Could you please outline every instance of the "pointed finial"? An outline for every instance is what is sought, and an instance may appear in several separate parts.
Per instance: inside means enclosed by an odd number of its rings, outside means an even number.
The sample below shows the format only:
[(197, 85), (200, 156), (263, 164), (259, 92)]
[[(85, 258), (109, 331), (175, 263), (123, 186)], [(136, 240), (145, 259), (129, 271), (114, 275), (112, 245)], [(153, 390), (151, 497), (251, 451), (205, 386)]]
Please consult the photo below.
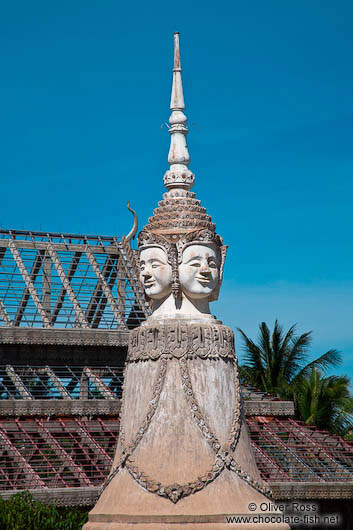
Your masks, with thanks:
[(188, 130), (186, 126), (187, 118), (183, 112), (185, 108), (181, 72), (180, 50), (179, 43), (179, 32), (174, 32), (174, 61), (172, 90), (170, 107), (172, 111), (169, 121), (171, 126), (169, 130), (171, 137), (171, 143), (168, 158), (170, 169), (164, 174), (164, 183), (167, 188), (177, 188), (190, 189), (194, 183), (194, 175), (188, 168), (190, 161), (190, 157), (187, 146), (186, 137)]
[(128, 210), (132, 213), (134, 218), (133, 227), (125, 238), (127, 242), (135, 238), (137, 232), (138, 226), (138, 220), (136, 212), (130, 207), (130, 203), (128, 201), (127, 206)]
[(171, 99), (170, 108), (172, 110), (184, 110), (185, 108), (182, 83), (181, 72), (182, 72), (180, 58), (179, 33), (174, 33), (174, 58), (173, 79)]

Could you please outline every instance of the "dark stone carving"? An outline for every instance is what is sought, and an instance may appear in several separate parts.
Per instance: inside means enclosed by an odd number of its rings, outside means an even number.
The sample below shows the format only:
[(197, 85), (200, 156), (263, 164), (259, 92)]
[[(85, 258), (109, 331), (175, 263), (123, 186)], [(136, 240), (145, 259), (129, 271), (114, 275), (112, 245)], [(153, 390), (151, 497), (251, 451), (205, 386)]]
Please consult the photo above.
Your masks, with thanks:
[(55, 329), (8, 327), (6, 328), (0, 328), (0, 340), (1, 344), (19, 344), (68, 345), (97, 346), (95, 345), (106, 346), (126, 346), (128, 341), (128, 331), (121, 331), (81, 329), (72, 330), (62, 329)]
[(196, 357), (207, 358), (235, 358), (234, 347), (234, 335), (231, 329), (225, 326), (219, 324), (199, 323), (188, 324), (181, 321), (172, 320), (163, 323), (144, 325), (131, 331), (129, 339), (128, 362), (135, 362), (150, 359), (156, 360), (160, 358), (178, 358), (185, 357), (192, 358)]

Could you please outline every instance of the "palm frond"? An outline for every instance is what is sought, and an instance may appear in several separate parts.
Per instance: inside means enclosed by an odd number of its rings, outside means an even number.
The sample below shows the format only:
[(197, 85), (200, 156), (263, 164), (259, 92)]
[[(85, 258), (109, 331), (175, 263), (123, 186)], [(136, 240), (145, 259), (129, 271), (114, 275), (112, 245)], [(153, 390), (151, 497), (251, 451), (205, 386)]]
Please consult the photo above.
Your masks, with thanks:
[(325, 371), (329, 368), (339, 366), (342, 361), (342, 353), (336, 349), (332, 349), (322, 355), (318, 358), (312, 361), (302, 368), (296, 375), (291, 382), (295, 383), (296, 380), (306, 376), (313, 368), (316, 368)]
[(273, 352), (276, 352), (280, 350), (283, 342), (283, 329), (281, 325), (279, 324), (277, 319), (276, 318), (274, 328), (272, 334), (271, 341), (271, 345)]
[(295, 335), (296, 328), (296, 324), (293, 324), (289, 329), (284, 336), (284, 338), (282, 334), (282, 338), (280, 346), (283, 351), (287, 351), (288, 348)]
[(242, 367), (247, 369), (247, 380), (249, 384), (252, 384), (260, 389), (261, 389), (264, 373), (264, 369), (261, 352), (259, 348), (252, 340), (248, 338), (244, 331), (239, 328), (237, 328), (242, 337), (243, 343), (242, 349), (245, 353), (244, 358), (244, 363)]
[(293, 386), (294, 390), (296, 411), (301, 420), (310, 425), (315, 425), (320, 428), (327, 430), (335, 434), (344, 435), (353, 427), (353, 398), (350, 393), (349, 388), (350, 379), (346, 376), (334, 376), (324, 377), (323, 372), (318, 368), (312, 367), (310, 372), (301, 375)]
[(266, 323), (262, 322), (259, 326), (258, 341), (260, 350), (262, 350), (263, 355), (263, 359), (268, 363), (271, 358), (272, 354), (271, 343), (271, 336), (270, 331)]
[(278, 387), (278, 381), (280, 377), (283, 357), (283, 350), (282, 346), (283, 342), (283, 329), (276, 318), (271, 340), (271, 345), (272, 355), (271, 362), (268, 368), (269, 376), (272, 386)]
[(251, 385), (252, 383), (252, 370), (249, 366), (239, 365), (238, 367), (239, 377), (241, 384), (247, 384)]
[(312, 341), (312, 331), (307, 332), (297, 336), (296, 331), (296, 324), (292, 325), (285, 334), (282, 327), (276, 319), (272, 333), (266, 323), (262, 322), (259, 326), (259, 331), (256, 342), (250, 339), (242, 330), (238, 329), (242, 339), (245, 362), (240, 370), (243, 382), (252, 385), (263, 391), (273, 394), (285, 399), (293, 399), (298, 416), (309, 424), (314, 424), (319, 427), (339, 433), (344, 433), (351, 424), (353, 415), (353, 398), (349, 392), (349, 379), (342, 376), (323, 377), (327, 368), (339, 365), (341, 361), (341, 353), (333, 348), (313, 361), (308, 362), (308, 351)]
[(283, 367), (283, 375), (287, 381), (292, 381), (296, 374), (302, 369), (308, 355), (307, 351), (311, 343), (312, 339), (312, 332), (310, 331), (299, 336), (295, 336), (293, 332), (289, 337), (284, 354)]

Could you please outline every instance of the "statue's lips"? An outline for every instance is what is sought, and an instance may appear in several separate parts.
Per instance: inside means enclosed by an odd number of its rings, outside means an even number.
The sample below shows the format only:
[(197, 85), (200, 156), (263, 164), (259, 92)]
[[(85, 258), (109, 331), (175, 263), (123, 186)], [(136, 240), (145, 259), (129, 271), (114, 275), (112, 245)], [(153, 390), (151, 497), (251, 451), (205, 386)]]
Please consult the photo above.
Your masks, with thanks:
[(202, 283), (211, 283), (211, 279), (207, 278), (205, 278), (195, 277), (196, 280)]
[(151, 282), (146, 282), (144, 283), (144, 287), (148, 288), (153, 286), (154, 284), (155, 286), (155, 282), (153, 281)]

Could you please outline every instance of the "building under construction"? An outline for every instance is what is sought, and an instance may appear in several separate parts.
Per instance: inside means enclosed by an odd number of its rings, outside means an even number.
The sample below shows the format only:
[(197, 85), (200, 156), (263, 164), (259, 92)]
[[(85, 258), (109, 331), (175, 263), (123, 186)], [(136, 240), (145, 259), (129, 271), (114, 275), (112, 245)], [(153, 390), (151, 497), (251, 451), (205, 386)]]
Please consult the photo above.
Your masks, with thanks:
[[(39, 499), (52, 500), (59, 505), (93, 505), (111, 466), (119, 430), (119, 410), (129, 329), (136, 328), (151, 312), (138, 279), (134, 253), (130, 247), (129, 238), (0, 230), (0, 495), (5, 498), (20, 490), (29, 490)], [(270, 485), (276, 500), (296, 500), (319, 501), (326, 511), (346, 513), (348, 522), (353, 496), (353, 446), (341, 438), (295, 421), (293, 403), (279, 400), (249, 388), (243, 388), (246, 418), (257, 463), (262, 476)]]

